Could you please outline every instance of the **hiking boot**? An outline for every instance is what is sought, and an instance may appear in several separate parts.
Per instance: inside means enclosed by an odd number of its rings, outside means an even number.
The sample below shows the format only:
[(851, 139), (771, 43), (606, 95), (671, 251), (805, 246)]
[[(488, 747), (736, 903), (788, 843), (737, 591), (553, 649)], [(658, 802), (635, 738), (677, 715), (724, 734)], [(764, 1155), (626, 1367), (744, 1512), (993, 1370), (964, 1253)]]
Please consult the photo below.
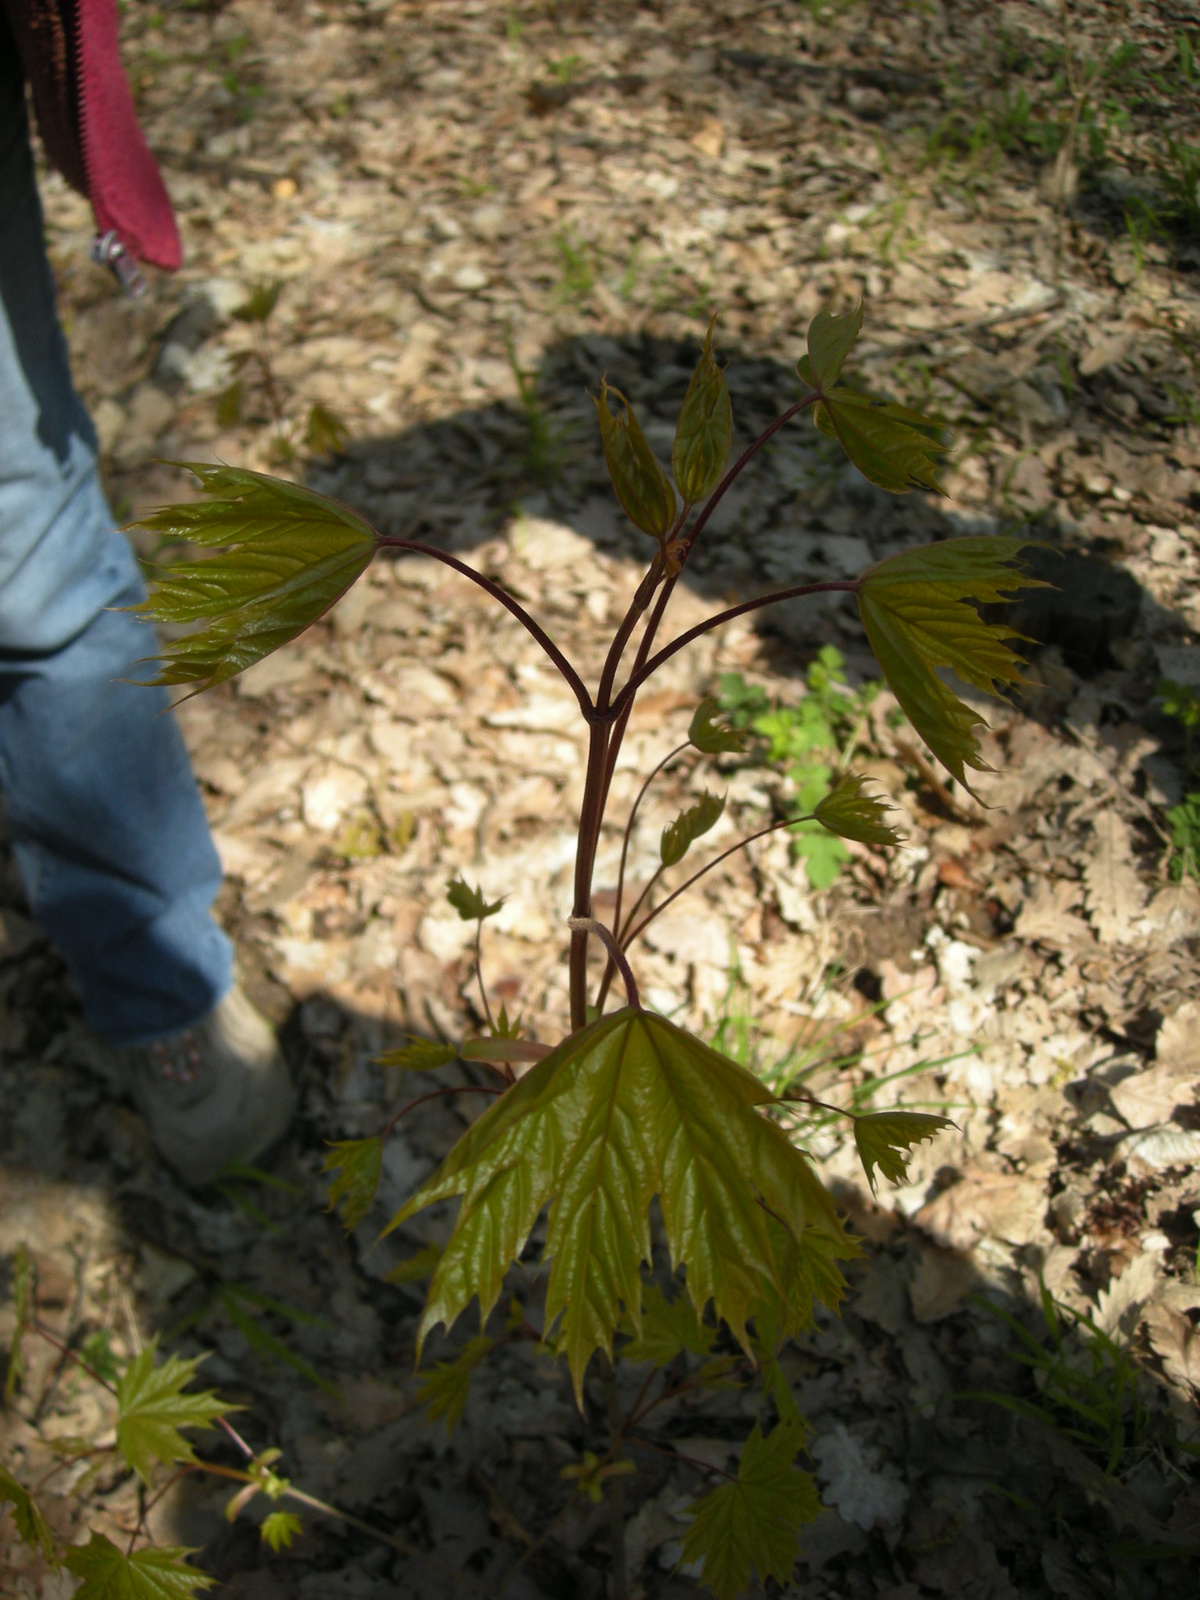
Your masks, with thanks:
[(231, 1162), (253, 1162), (284, 1133), (292, 1113), (292, 1087), (274, 1030), (236, 984), (211, 1012), (193, 1027), (127, 1053), (134, 1101), (147, 1123), (156, 1148), (189, 1186), (203, 1186)]

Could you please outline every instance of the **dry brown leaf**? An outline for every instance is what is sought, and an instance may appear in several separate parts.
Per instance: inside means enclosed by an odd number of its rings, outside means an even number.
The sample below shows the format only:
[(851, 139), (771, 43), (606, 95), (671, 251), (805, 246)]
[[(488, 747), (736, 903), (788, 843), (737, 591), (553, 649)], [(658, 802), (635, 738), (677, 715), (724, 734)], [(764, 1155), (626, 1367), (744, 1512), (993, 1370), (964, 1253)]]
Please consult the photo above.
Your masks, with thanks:
[(1139, 1311), (1153, 1297), (1159, 1278), (1159, 1262), (1154, 1254), (1147, 1252), (1133, 1258), (1120, 1275), (1098, 1294), (1094, 1320), (1097, 1326), (1111, 1337), (1131, 1337), (1136, 1329)]
[(1041, 879), (1025, 902), (1014, 926), (1014, 933), (1023, 940), (1067, 947), (1092, 944), (1092, 938), (1088, 925), (1075, 909), (1080, 903), (1080, 886), (1067, 878)]
[(1046, 1200), (1041, 1181), (1015, 1174), (983, 1173), (964, 1177), (915, 1214), (914, 1223), (940, 1246), (966, 1253), (985, 1235), (1016, 1244), (1028, 1244), (1042, 1235)]
[(1109, 1097), (1117, 1112), (1132, 1130), (1141, 1130), (1170, 1121), (1177, 1107), (1190, 1104), (1194, 1097), (1196, 1083), (1200, 1081), (1200, 1066), (1190, 1070), (1165, 1062), (1123, 1080), (1109, 1090)]
[(1156, 1061), (1200, 1079), (1200, 1002), (1189, 1000), (1161, 1023), (1156, 1040)]
[(979, 1273), (970, 1258), (956, 1251), (925, 1243), (921, 1247), (910, 1281), (909, 1294), (913, 1316), (918, 1323), (927, 1324), (938, 1321), (956, 1311), (964, 1298), (979, 1282)]
[(1095, 841), (1093, 853), (1083, 869), (1087, 891), (1087, 908), (1094, 929), (1101, 942), (1107, 944), (1129, 944), (1137, 939), (1139, 931), (1137, 924), (1144, 902), (1144, 893), (1133, 864), (1130, 830), (1115, 809), (1109, 808), (1098, 815), (1095, 821)]
[(1168, 1380), (1186, 1392), (1190, 1389), (1200, 1394), (1200, 1335), (1187, 1317), (1161, 1302), (1155, 1302), (1148, 1307), (1144, 1320), (1152, 1347), (1162, 1361), (1164, 1373)]

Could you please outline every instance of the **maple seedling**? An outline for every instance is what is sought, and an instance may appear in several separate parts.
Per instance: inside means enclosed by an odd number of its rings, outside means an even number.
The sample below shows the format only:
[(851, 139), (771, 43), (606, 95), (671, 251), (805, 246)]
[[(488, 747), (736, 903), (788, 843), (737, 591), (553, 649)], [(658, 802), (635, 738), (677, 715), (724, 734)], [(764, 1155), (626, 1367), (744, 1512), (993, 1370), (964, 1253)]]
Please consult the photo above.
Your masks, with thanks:
[[(569, 1031), (557, 1042), (528, 1039), (503, 1009), (494, 1017), (479, 963), (479, 928), (502, 904), (458, 877), (449, 887), (449, 903), (476, 928), (476, 962), (486, 1033), (446, 1046), (416, 1039), (384, 1059), (392, 1068), (429, 1072), (459, 1057), (489, 1065), (493, 1083), (465, 1087), (495, 1099), (384, 1228), (389, 1233), (435, 1202), (458, 1197), (457, 1218), (443, 1250), (423, 1250), (389, 1274), (394, 1283), (430, 1279), (417, 1342), (479, 1300), (481, 1329), (454, 1361), (437, 1365), (424, 1381), (429, 1407), (452, 1425), (466, 1404), (471, 1371), (502, 1340), (531, 1337), (565, 1359), (579, 1403), (593, 1356), (606, 1377), (611, 1438), (606, 1453), (585, 1459), (571, 1476), (588, 1496), (609, 1485), (618, 1522), (629, 1448), (663, 1449), (638, 1432), (654, 1407), (688, 1390), (759, 1374), (764, 1408), (745, 1445), (738, 1471), (695, 1502), (682, 1553), (723, 1600), (740, 1592), (753, 1574), (789, 1581), (800, 1528), (819, 1510), (812, 1477), (795, 1466), (806, 1431), (776, 1358), (782, 1343), (809, 1323), (815, 1301), (836, 1308), (846, 1287), (839, 1265), (859, 1252), (813, 1167), (775, 1112), (784, 1105), (757, 1076), (643, 1004), (636, 980), (637, 941), (653, 919), (733, 851), (797, 818), (771, 824), (711, 858), (663, 894), (661, 887), (723, 814), (724, 797), (707, 791), (662, 830), (659, 870), (627, 910), (625, 876), (633, 819), (656, 774), (687, 748), (709, 760), (742, 744), (706, 697), (678, 747), (647, 777), (627, 816), (612, 919), (599, 919), (593, 903), (596, 857), (619, 753), (637, 695), (664, 663), (705, 633), (783, 600), (837, 592), (853, 597), (883, 675), (918, 734), (958, 782), (985, 768), (976, 731), (983, 722), (939, 674), (997, 695), (1021, 681), (1010, 628), (979, 612), (1033, 582), (1017, 566), (1022, 541), (997, 537), (955, 539), (891, 556), (856, 578), (796, 585), (735, 605), (660, 643), (672, 594), (724, 494), (776, 432), (807, 411), (871, 482), (891, 492), (936, 491), (942, 432), (931, 418), (839, 383), (862, 324), (862, 309), (817, 315), (797, 368), (804, 392), (730, 462), (734, 418), (710, 327), (678, 419), (669, 471), (655, 458), (628, 399), (601, 377), (595, 401), (604, 457), (623, 511), (654, 547), (593, 688), (515, 595), (456, 556), (418, 541), (378, 534), (362, 516), (303, 486), (228, 466), (190, 466), (207, 500), (163, 508), (142, 519), (141, 527), (223, 553), (166, 567), (139, 611), (148, 620), (199, 625), (164, 646), (154, 682), (200, 690), (231, 678), (320, 619), (381, 551), (416, 552), (444, 564), (484, 590), (529, 632), (575, 696), (588, 739), (572, 898), (561, 919), (569, 960)], [(896, 1110), (848, 1116), (868, 1182), (902, 1179), (908, 1150), (949, 1124), (942, 1116)], [(463, 1088), (436, 1088), (410, 1102), (373, 1138), (338, 1141), (325, 1161), (346, 1227), (361, 1225), (374, 1204), (386, 1133), (418, 1103)], [(882, 802), (848, 772), (800, 819), (873, 849), (898, 843)], [(518, 1304), (498, 1341), (484, 1327), (543, 1212), (548, 1214), (543, 1326), (531, 1328)], [(613, 1359), (650, 1363), (650, 1377), (627, 1415), (614, 1408)], [(648, 1275), (655, 1204), (675, 1278), (668, 1298)], [(145, 1446), (162, 1460), (190, 1462), (177, 1436), (163, 1431)], [(605, 956), (598, 981), (588, 978), (593, 940)], [(272, 1521), (269, 1539), (288, 1542), (290, 1522)], [(614, 985), (625, 1003), (605, 1011)]]

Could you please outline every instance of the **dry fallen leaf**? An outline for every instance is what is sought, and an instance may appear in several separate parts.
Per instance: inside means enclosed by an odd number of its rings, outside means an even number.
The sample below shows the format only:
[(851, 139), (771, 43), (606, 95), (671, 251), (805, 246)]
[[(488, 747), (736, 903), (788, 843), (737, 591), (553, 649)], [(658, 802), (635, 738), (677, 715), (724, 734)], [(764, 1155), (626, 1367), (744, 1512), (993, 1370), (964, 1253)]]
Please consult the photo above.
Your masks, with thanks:
[(1168, 1380), (1185, 1391), (1191, 1390), (1200, 1393), (1200, 1335), (1186, 1316), (1162, 1303), (1156, 1301), (1147, 1308), (1144, 1321), (1152, 1347), (1162, 1361), (1164, 1373)]
[(1093, 852), (1083, 869), (1087, 891), (1087, 908), (1094, 929), (1101, 942), (1107, 944), (1130, 944), (1138, 937), (1137, 921), (1144, 905), (1144, 893), (1133, 863), (1130, 832), (1126, 823), (1113, 807), (1099, 813), (1095, 823), (1095, 841)]
[(1080, 901), (1079, 884), (1067, 879), (1056, 878), (1039, 881), (1023, 906), (1013, 929), (1018, 938), (1031, 942), (1039, 942), (1061, 947), (1088, 945), (1093, 943), (1088, 925), (1075, 909)]
[(1041, 1181), (1015, 1174), (983, 1173), (965, 1176), (916, 1213), (914, 1223), (940, 1246), (966, 1253), (984, 1236), (999, 1238), (1014, 1244), (1027, 1244), (1042, 1235), (1046, 1199)]
[(1120, 1275), (1098, 1294), (1094, 1318), (1096, 1325), (1111, 1337), (1131, 1337), (1137, 1326), (1138, 1314), (1154, 1293), (1160, 1276), (1158, 1259), (1154, 1254), (1147, 1252), (1133, 1258)]

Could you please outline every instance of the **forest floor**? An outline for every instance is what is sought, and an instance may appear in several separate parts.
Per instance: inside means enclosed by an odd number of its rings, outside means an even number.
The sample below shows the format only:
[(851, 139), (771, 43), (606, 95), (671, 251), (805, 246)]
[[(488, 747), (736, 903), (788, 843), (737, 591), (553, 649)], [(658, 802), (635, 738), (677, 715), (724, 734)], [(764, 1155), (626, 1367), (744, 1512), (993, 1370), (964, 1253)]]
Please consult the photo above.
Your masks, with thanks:
[[(637, 978), (650, 1005), (719, 1042), (776, 1083), (801, 1080), (824, 1100), (944, 1111), (955, 1124), (873, 1201), (837, 1124), (796, 1122), (866, 1248), (841, 1317), (822, 1315), (786, 1352), (824, 1507), (798, 1548), (794, 1584), (803, 1600), (1194, 1595), (1200, 1488), (1200, 767), (1184, 721), (1200, 693), (1200, 33), (1190, 4), (1072, 4), (1065, 38), (1057, 7), (1018, 0), (659, 0), (659, 3), (164, 3), (127, 9), (124, 50), (149, 140), (176, 201), (186, 267), (130, 301), (89, 263), (86, 204), (49, 176), (44, 185), (51, 248), (79, 384), (97, 422), (113, 505), (123, 520), (194, 492), (165, 461), (218, 460), (293, 475), (348, 501), (384, 530), (450, 548), (506, 585), (547, 625), (590, 682), (648, 555), (606, 479), (589, 392), (605, 372), (637, 405), (650, 442), (667, 455), (678, 407), (711, 313), (743, 442), (794, 396), (805, 329), (821, 305), (867, 304), (852, 378), (946, 420), (948, 497), (889, 498), (856, 475), (807, 421), (780, 435), (727, 497), (679, 590), (669, 626), (778, 585), (852, 574), (907, 545), (957, 535), (1020, 532), (1063, 551), (1059, 592), (1018, 615), (1035, 640), (1028, 686), (1013, 706), (992, 706), (980, 800), (942, 780), (890, 713), (854, 613), (839, 604), (744, 620), (677, 656), (641, 697), (614, 787), (598, 866), (601, 911), (612, 902), (621, 826), (638, 783), (682, 738), (703, 693), (759, 689), (793, 728), (823, 719), (834, 754), (773, 766), (760, 743), (711, 772), (684, 758), (666, 772), (632, 837), (631, 879), (642, 886), (658, 862), (658, 836), (705, 784), (729, 795), (712, 852), (783, 814), (810, 759), (849, 764), (875, 778), (901, 813), (906, 842), (798, 858), (786, 833), (735, 855), (653, 925)], [(55, 954), (30, 920), (8, 852), (0, 881), (0, 1271), (23, 1241), (38, 1266), (38, 1315), (55, 1336), (116, 1371), (155, 1334), (183, 1354), (211, 1351), (204, 1373), (301, 1488), (402, 1540), (407, 1554), (327, 1517), (273, 1554), (253, 1516), (223, 1518), (224, 1490), (190, 1477), (153, 1507), (149, 1530), (195, 1559), (239, 1600), (389, 1600), (464, 1594), (597, 1597), (613, 1558), (607, 1509), (572, 1493), (559, 1474), (587, 1449), (604, 1449), (600, 1395), (576, 1411), (565, 1374), (528, 1343), (508, 1343), (478, 1370), (454, 1432), (427, 1418), (413, 1373), (422, 1284), (384, 1281), (402, 1259), (445, 1236), (443, 1215), (412, 1224), (372, 1248), (380, 1227), (475, 1114), (476, 1101), (443, 1098), (408, 1116), (388, 1140), (380, 1197), (348, 1239), (326, 1207), (328, 1142), (379, 1132), (418, 1088), (376, 1064), (406, 1031), (454, 1040), (480, 1027), (471, 930), (444, 898), (456, 871), (507, 899), (482, 936), (491, 1000), (553, 1043), (566, 1024), (564, 920), (583, 756), (573, 700), (509, 615), (428, 557), (379, 562), (317, 629), (180, 714), (227, 875), (220, 904), (250, 989), (279, 1026), (300, 1090), (292, 1134), (270, 1168), (196, 1195), (157, 1162), (139, 1118), (106, 1091), (102, 1053)], [(730, 1469), (757, 1413), (754, 1389), (667, 1406), (628, 1486), (625, 1555), (634, 1596), (699, 1591), (677, 1564), (687, 1505)], [(45, 1344), (0, 1421), (0, 1457), (27, 1483), (47, 1477), (60, 1436), (111, 1439), (109, 1399)], [(82, 1461), (49, 1478), (45, 1499), (56, 1527), (129, 1534), (139, 1515), (139, 1487)], [(69, 1594), (0, 1524), (0, 1595)], [(845, 688), (823, 689), (811, 668), (825, 646), (842, 654)], [(257, 287), (280, 284), (265, 325), (236, 316)], [(1054, 1354), (1042, 1292), (1067, 1319), (1063, 1356)], [(535, 1317), (542, 1288), (532, 1266), (511, 1282)], [(426, 1359), (446, 1359), (476, 1330), (433, 1341)]]

